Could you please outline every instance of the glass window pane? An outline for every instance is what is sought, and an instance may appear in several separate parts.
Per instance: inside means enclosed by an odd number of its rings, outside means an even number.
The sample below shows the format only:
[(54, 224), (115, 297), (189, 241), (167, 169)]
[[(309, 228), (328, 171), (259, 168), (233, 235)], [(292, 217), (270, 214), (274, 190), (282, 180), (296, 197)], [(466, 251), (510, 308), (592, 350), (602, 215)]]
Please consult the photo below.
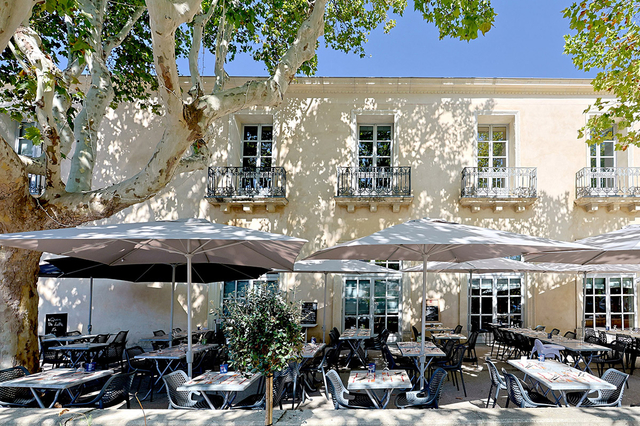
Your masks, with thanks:
[(358, 299), (352, 298), (346, 298), (345, 301), (345, 315), (356, 315), (357, 311), (356, 310), (356, 300)]
[(258, 138), (258, 126), (244, 126), (244, 140), (249, 141), (256, 141)]
[(594, 306), (593, 301), (593, 297), (589, 297), (589, 295), (586, 299), (585, 308), (585, 312), (588, 313), (593, 313)]
[(272, 139), (272, 126), (262, 126), (261, 139), (263, 141), (271, 141)]
[(388, 297), (399, 297), (400, 293), (400, 285), (398, 281), (399, 280), (391, 280), (388, 282), (387, 289), (387, 293)]
[(369, 157), (373, 155), (373, 142), (364, 142), (360, 141), (358, 147), (359, 145), (359, 150), (358, 155), (361, 157)]
[(506, 143), (500, 142), (501, 143), (495, 142), (493, 144), (493, 155), (496, 156), (502, 157), (506, 156)]
[(390, 167), (391, 165), (390, 158), (378, 158), (377, 161), (377, 167)]
[(518, 298), (511, 298), (511, 311), (512, 315), (514, 313), (519, 314), (521, 313), (522, 303), (521, 298), (517, 297)]
[(345, 286), (345, 297), (356, 297), (357, 280), (347, 280)]
[(235, 293), (235, 281), (225, 281), (224, 284), (223, 293), (223, 297), (226, 298), (230, 296), (234, 291)]
[(357, 318), (352, 316), (350, 317), (345, 317), (345, 329), (355, 328), (357, 323), (356, 319)]
[(489, 127), (485, 126), (478, 126), (478, 141), (488, 141), (489, 139)]
[(364, 299), (358, 299), (358, 315), (368, 315), (370, 312), (370, 302), (368, 298)]
[(613, 156), (614, 150), (614, 143), (612, 142), (604, 142), (600, 144), (600, 152), (601, 156), (609, 156), (607, 157)]
[(621, 294), (621, 279), (619, 278), (610, 278), (609, 283), (610, 289), (610, 293), (613, 294)]
[(622, 297), (620, 296), (611, 296), (610, 301), (610, 311), (613, 312), (617, 313), (622, 312)]
[(261, 156), (265, 157), (271, 157), (272, 155), (272, 143), (270, 142), (262, 142), (261, 145)]
[(358, 328), (363, 328), (370, 329), (370, 318), (367, 316), (363, 317), (363, 316), (359, 317), (358, 318)]
[(471, 313), (474, 314), (479, 314), (480, 312), (480, 298), (475, 298), (475, 297), (471, 299)]
[(480, 293), (480, 287), (479, 280), (475, 279), (471, 281), (471, 295), (479, 295)]
[(605, 168), (609, 168), (614, 167), (614, 159), (609, 157), (605, 158), (601, 158), (600, 163), (600, 167)]
[(623, 312), (635, 312), (634, 305), (634, 297), (632, 296), (624, 296), (623, 299)]
[(399, 331), (399, 318), (396, 316), (388, 316), (387, 319), (387, 328), (390, 333), (398, 333)]
[(623, 315), (624, 327), (626, 329), (632, 329), (634, 324), (634, 315)]
[(509, 307), (508, 298), (504, 297), (498, 297), (497, 300), (497, 308), (496, 312), (499, 316), (501, 314), (505, 314), (509, 313)]
[(481, 282), (481, 294), (484, 295), (491, 296), (493, 293), (493, 282), (492, 280), (482, 279)]
[(498, 279), (496, 285), (496, 292), (497, 296), (506, 296), (509, 294), (509, 290), (508, 279)]
[(265, 157), (261, 158), (261, 167), (266, 168), (271, 168), (272, 166), (272, 158), (270, 157)]
[(624, 278), (622, 279), (623, 289), (623, 293), (626, 294), (633, 294), (633, 278)]
[(494, 158), (493, 160), (492, 167), (499, 167), (501, 168), (506, 167), (506, 158)]
[(478, 167), (482, 169), (484, 168), (488, 168), (489, 166), (489, 159), (487, 158), (479, 158), (478, 161)]
[(243, 168), (247, 169), (250, 168), (256, 168), (257, 166), (257, 159), (254, 157), (245, 157), (247, 158), (243, 158)]
[(373, 126), (360, 126), (359, 129), (359, 140), (362, 140), (373, 141)]
[(489, 143), (487, 142), (478, 142), (478, 157), (488, 157), (489, 155)]
[(257, 156), (258, 154), (258, 146), (257, 142), (245, 142), (243, 145), (243, 156), (248, 157), (253, 156)]
[(511, 279), (510, 282), (510, 294), (513, 295), (521, 295), (521, 283), (520, 279)]
[(377, 145), (377, 154), (378, 156), (382, 156), (389, 157), (391, 154), (391, 143), (389, 142), (378, 142)]
[(359, 282), (359, 286), (358, 297), (362, 298), (364, 297), (369, 298), (370, 296), (370, 281), (368, 280), (362, 280)]
[(377, 126), (377, 140), (391, 141), (391, 126), (386, 125), (384, 126)]
[(483, 297), (482, 299), (481, 297), (481, 309), (482, 309), (481, 313), (485, 314), (492, 313), (493, 311), (493, 303), (492, 298), (487, 297)]
[(622, 315), (620, 314), (613, 315), (612, 313), (611, 318), (611, 325), (612, 329), (614, 327), (621, 329), (622, 327)]
[(374, 289), (374, 296), (377, 297), (386, 297), (386, 282), (383, 280), (375, 280)]
[(596, 313), (606, 313), (606, 297), (604, 296), (595, 296), (595, 303)]
[(375, 299), (374, 310), (374, 315), (383, 315), (385, 314), (386, 304), (386, 299), (377, 298)]
[(358, 163), (359, 167), (362, 168), (368, 168), (372, 167), (372, 159), (370, 158), (359, 158)]
[(594, 289), (595, 294), (606, 294), (605, 282), (605, 278), (596, 278), (594, 281)]
[(399, 306), (399, 300), (395, 298), (389, 298), (391, 299), (387, 299), (387, 314), (398, 314)]
[(506, 127), (493, 127), (492, 134), (492, 140), (495, 141), (506, 141)]

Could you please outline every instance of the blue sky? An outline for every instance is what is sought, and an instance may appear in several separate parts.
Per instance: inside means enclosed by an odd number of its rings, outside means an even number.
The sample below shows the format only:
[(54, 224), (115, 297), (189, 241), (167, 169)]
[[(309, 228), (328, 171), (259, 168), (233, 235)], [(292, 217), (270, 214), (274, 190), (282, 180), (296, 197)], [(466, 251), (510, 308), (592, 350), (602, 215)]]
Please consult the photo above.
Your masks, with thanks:
[[(387, 35), (381, 29), (372, 33), (366, 46), (367, 54), (365, 58), (325, 49), (322, 45), (318, 52), (319, 60), (317, 76), (398, 77), (528, 77), (557, 78), (589, 78), (595, 76), (594, 72), (586, 73), (575, 68), (569, 57), (563, 54), (564, 34), (569, 33), (568, 20), (562, 17), (562, 10), (573, 2), (568, 0), (492, 0), (497, 15), (495, 25), (486, 35), (470, 42), (463, 42), (450, 39), (438, 40), (438, 34), (433, 24), (426, 23), (414, 10), (411, 1), (404, 17), (397, 17), (397, 26)], [(231, 75), (254, 76), (266, 75), (265, 67), (245, 56), (227, 65), (227, 72)], [(213, 75), (213, 55), (206, 54), (203, 75)], [(185, 62), (181, 62), (180, 71), (189, 73)]]

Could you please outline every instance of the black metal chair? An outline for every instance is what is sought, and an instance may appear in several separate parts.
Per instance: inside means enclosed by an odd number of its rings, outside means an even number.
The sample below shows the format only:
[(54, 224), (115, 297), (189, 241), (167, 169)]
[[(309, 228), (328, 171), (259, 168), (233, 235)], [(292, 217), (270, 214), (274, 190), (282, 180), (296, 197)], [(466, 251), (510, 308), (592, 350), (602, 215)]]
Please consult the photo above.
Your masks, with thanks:
[(128, 330), (124, 331), (121, 331), (117, 333), (113, 340), (102, 354), (100, 361), (105, 367), (111, 364), (119, 364), (122, 369), (124, 359), (123, 361), (124, 350), (126, 345)]
[(559, 335), (560, 331), (558, 328), (553, 328), (551, 332), (552, 336), (555, 335)]
[(444, 380), (448, 374), (443, 368), (438, 368), (432, 375), (427, 385), (420, 391), (404, 392), (399, 394), (396, 398), (395, 403), (396, 407), (403, 409), (408, 407), (425, 408), (439, 408), (439, 402), (442, 392)]
[(135, 373), (131, 373), (122, 373), (114, 375), (110, 377), (97, 395), (93, 395), (81, 396), (72, 403), (68, 404), (69, 407), (78, 407), (95, 406), (101, 409), (115, 405), (125, 400), (127, 408), (130, 408), (130, 388), (133, 377)]
[(80, 336), (81, 334), (81, 332), (77, 330), (73, 330), (66, 333), (66, 336)]
[(457, 374), (459, 373), (463, 388), (465, 397), (467, 397), (466, 388), (464, 381), (464, 377), (462, 371), (462, 364), (465, 353), (467, 349), (466, 345), (456, 345), (453, 351), (451, 359), (449, 363), (441, 366), (445, 371), (453, 373), (453, 379), (452, 381), (459, 391), (459, 383), (457, 378)]
[(469, 336), (466, 344), (467, 346), (467, 355), (464, 359), (465, 362), (472, 362), (478, 365), (478, 360), (476, 351), (475, 347), (479, 333), (478, 331), (473, 331)]
[(567, 400), (571, 405), (577, 405), (581, 401), (581, 406), (589, 407), (590, 406), (614, 406), (621, 407), (621, 403), (623, 396), (625, 384), (628, 382), (629, 375), (614, 369), (609, 369), (602, 375), (602, 379), (616, 386), (615, 390), (598, 390), (597, 397), (593, 398), (587, 397), (582, 400), (584, 394), (580, 393), (567, 393)]
[(513, 402), (517, 407), (522, 408), (553, 407), (557, 406), (543, 395), (533, 391), (526, 386), (522, 381), (512, 374), (508, 373), (504, 369), (502, 370), (506, 385), (509, 399), (506, 406), (508, 406), (509, 401)]
[(598, 357), (593, 357), (591, 362), (597, 364), (598, 372), (601, 377), (607, 364), (611, 368), (617, 365), (621, 365), (624, 373), (626, 373), (625, 364), (626, 343), (620, 340), (616, 340), (609, 345), (612, 351), (606, 352), (602, 355)]
[(625, 359), (626, 365), (629, 369), (631, 374), (633, 374), (637, 357), (636, 338), (632, 337), (625, 334), (616, 334), (616, 340), (620, 340), (626, 344)]
[(544, 332), (546, 327), (547, 326), (542, 325), (538, 325), (533, 329), (536, 331), (540, 331)]
[(460, 334), (462, 332), (463, 326), (461, 325), (457, 325), (454, 330), (453, 333), (456, 334)]
[(91, 343), (107, 343), (108, 340), (110, 336), (110, 334), (99, 334), (95, 336)]
[[(35, 398), (29, 389), (24, 388), (0, 387), (0, 407), (26, 407), (35, 405)], [(30, 375), (27, 369), (21, 366), (17, 366), (8, 369), (0, 370), (0, 382), (3, 382)]]
[(596, 331), (593, 329), (585, 329), (584, 332), (584, 341), (586, 342), (588, 338), (593, 337), (598, 337)]
[(572, 331), (567, 331), (564, 335), (565, 339), (566, 338), (576, 339), (576, 333)]
[(418, 341), (418, 339), (421, 335), (420, 331), (414, 326), (412, 326), (413, 336), (414, 334), (414, 340), (417, 341)]
[(59, 346), (61, 344), (56, 341), (45, 341), (45, 339), (50, 338), (56, 336), (52, 335), (39, 336), (40, 346), (40, 361), (43, 368), (45, 364), (51, 364), (55, 368), (66, 362), (61, 351), (50, 350), (50, 348), (55, 346)]
[[(145, 376), (149, 377), (149, 389), (150, 401), (153, 401), (154, 386), (156, 374), (155, 363), (148, 359), (136, 359), (135, 356), (145, 353), (144, 349), (138, 345), (125, 349), (124, 353), (128, 369), (128, 372), (134, 372), (136, 376), (140, 376), (140, 378), (136, 392), (139, 392), (142, 382), (142, 377)], [(132, 381), (135, 380), (135, 375)]]
[[(495, 408), (499, 395), (501, 389), (508, 390), (505, 382), (494, 363), (488, 358), (485, 360), (490, 377), (491, 383), (489, 394), (485, 408), (488, 408), (492, 396), (494, 400), (492, 408)], [(495, 388), (495, 394), (492, 393)]]

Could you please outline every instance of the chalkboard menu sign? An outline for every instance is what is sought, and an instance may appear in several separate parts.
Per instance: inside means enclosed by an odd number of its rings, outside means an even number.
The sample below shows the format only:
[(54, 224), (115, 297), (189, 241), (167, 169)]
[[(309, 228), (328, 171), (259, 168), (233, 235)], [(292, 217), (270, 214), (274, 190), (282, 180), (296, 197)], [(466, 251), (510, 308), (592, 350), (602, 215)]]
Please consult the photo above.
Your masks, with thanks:
[(65, 336), (67, 331), (68, 317), (68, 313), (60, 313), (56, 314), (46, 314), (45, 319), (45, 334), (53, 334), (58, 337)]
[(317, 326), (317, 302), (302, 302), (302, 309), (301, 324), (304, 328), (304, 326)]
[(438, 306), (426, 306), (426, 321), (429, 322), (435, 322), (439, 321), (439, 310)]

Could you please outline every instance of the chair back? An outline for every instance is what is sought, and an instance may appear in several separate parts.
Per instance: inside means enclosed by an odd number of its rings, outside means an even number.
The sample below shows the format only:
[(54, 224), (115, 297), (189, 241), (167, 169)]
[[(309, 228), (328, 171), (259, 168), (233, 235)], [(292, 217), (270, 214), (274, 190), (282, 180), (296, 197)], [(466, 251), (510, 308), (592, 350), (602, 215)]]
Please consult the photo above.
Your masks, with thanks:
[(485, 360), (492, 384), (499, 388), (503, 388), (507, 386), (502, 376), (500, 375), (498, 370), (494, 363), (488, 358)]
[(616, 386), (616, 390), (603, 390), (599, 391), (599, 399), (605, 401), (607, 405), (616, 405), (620, 407), (623, 396), (625, 385), (629, 377), (629, 375), (612, 368), (604, 372), (601, 378), (611, 384)]
[(601, 342), (601, 344), (606, 345), (610, 344), (609, 343), (609, 334), (604, 331), (598, 331), (598, 336)]
[(551, 332), (552, 335), (558, 335), (560, 332), (561, 331), (557, 328), (553, 328)]
[(191, 399), (191, 392), (185, 391), (177, 391), (178, 387), (188, 381), (188, 376), (183, 370), (177, 370), (162, 377), (166, 387), (170, 408), (175, 408), (188, 409), (196, 405), (197, 401)]
[(328, 387), (328, 391), (331, 396), (332, 401), (336, 410), (341, 406), (348, 406), (348, 401), (344, 397), (344, 393), (349, 393), (342, 382), (338, 374), (335, 370), (331, 369), (326, 372), (326, 379)]
[(66, 333), (66, 336), (77, 336), (81, 335), (81, 332), (77, 330), (73, 330)]
[[(29, 389), (6, 387), (0, 387), (0, 405), (1, 407), (3, 402), (10, 404), (15, 402), (18, 398), (31, 396), (31, 400), (33, 398)], [(15, 379), (29, 375), (28, 371), (25, 367), (19, 366), (8, 368), (9, 369), (0, 370), (0, 382), (3, 382)]]
[(144, 349), (139, 346), (133, 346), (124, 350), (124, 353), (128, 368), (128, 372), (131, 372), (142, 369), (147, 370), (150, 366), (148, 360), (139, 359), (135, 359), (135, 356), (145, 353)]
[(473, 331), (469, 336), (467, 341), (467, 345), (469, 349), (475, 349), (477, 338), (479, 334), (479, 332), (477, 331)]
[(135, 373), (131, 372), (127, 373), (122, 373), (111, 376), (103, 387), (100, 393), (96, 399), (100, 409), (111, 406), (118, 402), (125, 401), (127, 402), (127, 406), (129, 409), (129, 402), (130, 386)]
[(451, 357), (451, 367), (456, 368), (461, 368), (465, 353), (467, 349), (467, 345), (460, 344), (455, 346), (454, 350)]
[(92, 343), (107, 343), (108, 340), (110, 336), (110, 334), (99, 334), (93, 339)]
[(116, 335), (112, 343), (116, 344), (125, 345), (127, 340), (128, 330), (124, 331), (119, 331)]
[(528, 392), (524, 388), (520, 380), (515, 375), (508, 373), (503, 369), (503, 373), (507, 389), (509, 400), (521, 408), (532, 408), (550, 405), (548, 404), (540, 404), (533, 402), (530, 398)]
[[(543, 355), (547, 358), (556, 357), (554, 358), (561, 359), (560, 355), (559, 350), (555, 349), (549, 346), (545, 346), (539, 339), (535, 339), (533, 349), (531, 350), (530, 357), (533, 357), (534, 353), (538, 355)], [(555, 346), (557, 345), (552, 345)]]
[(432, 396), (432, 400), (431, 404), (436, 408), (439, 408), (439, 402), (442, 392), (445, 379), (448, 373), (443, 369), (439, 368), (434, 371), (431, 377), (427, 386), (428, 391), (430, 396)]
[(419, 336), (421, 335), (420, 331), (414, 326), (412, 326), (412, 330), (414, 335), (414, 340), (417, 341)]
[(157, 331), (153, 331), (153, 335), (156, 336), (162, 336), (166, 335), (165, 331), (161, 330), (155, 330)]
[(460, 334), (462, 332), (463, 326), (461, 325), (457, 325), (454, 330), (454, 334)]
[(535, 331), (545, 331), (546, 326), (542, 325), (538, 325), (535, 327)]
[(576, 339), (576, 333), (572, 331), (567, 331), (564, 335), (565, 339), (566, 338)]

